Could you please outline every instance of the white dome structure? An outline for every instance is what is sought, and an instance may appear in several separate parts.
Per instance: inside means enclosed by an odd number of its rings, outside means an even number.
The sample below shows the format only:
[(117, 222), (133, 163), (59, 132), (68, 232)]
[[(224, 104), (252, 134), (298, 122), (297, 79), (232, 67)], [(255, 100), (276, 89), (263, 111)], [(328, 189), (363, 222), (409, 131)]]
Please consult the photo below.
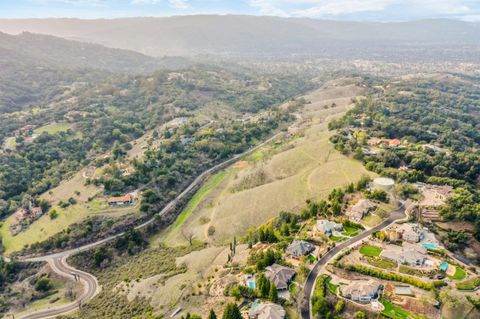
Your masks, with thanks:
[(379, 189), (387, 191), (390, 191), (394, 185), (394, 180), (390, 178), (380, 177), (379, 178), (375, 178), (373, 181), (372, 188), (375, 189)]

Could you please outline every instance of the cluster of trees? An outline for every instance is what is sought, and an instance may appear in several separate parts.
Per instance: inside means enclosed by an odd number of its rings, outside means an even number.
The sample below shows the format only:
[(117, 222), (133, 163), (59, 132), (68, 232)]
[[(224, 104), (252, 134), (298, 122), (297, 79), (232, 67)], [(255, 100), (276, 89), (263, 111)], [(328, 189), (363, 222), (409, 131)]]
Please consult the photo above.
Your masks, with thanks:
[[(331, 139), (338, 149), (363, 161), (368, 169), (401, 181), (414, 182), (418, 181), (436, 184), (448, 184), (458, 189), (442, 211), (443, 218), (450, 220), (476, 221), (480, 215), (480, 197), (477, 191), (480, 175), (480, 96), (480, 90), (470, 78), (465, 78), (460, 81), (440, 81), (426, 80), (411, 82), (407, 80), (388, 84), (389, 88), (385, 94), (355, 102), (355, 107), (343, 117), (330, 123), (330, 129), (336, 129), (337, 133)], [(367, 136), (381, 138), (398, 138), (405, 142), (403, 146), (384, 149), (377, 154), (362, 151), (367, 145)], [(415, 196), (414, 192), (409, 189), (402, 189), (403, 196)], [(480, 225), (477, 221), (478, 229), (476, 236), (480, 239)], [(407, 166), (408, 170), (399, 170), (400, 166)]]
[[(19, 281), (34, 275), (38, 272), (42, 265), (39, 263), (31, 263), (12, 261), (7, 261), (0, 256), (0, 315), (2, 315), (8, 310), (15, 298), (11, 297), (14, 293), (11, 287)], [(41, 290), (42, 286), (36, 287), (37, 288)]]
[[(339, 315), (344, 311), (345, 303), (341, 298), (334, 304), (327, 298), (326, 294), (328, 281), (329, 279), (327, 275), (320, 275), (317, 279), (312, 298), (311, 299), (312, 309), (312, 313), (321, 319), (339, 319), (343, 318)], [(366, 318), (365, 316), (362, 318)]]
[[(17, 138), (16, 148), (0, 158), (0, 168), (3, 174), (0, 180), (0, 214), (8, 214), (14, 211), (25, 194), (36, 195), (42, 193), (59, 184), (66, 176), (92, 161), (99, 155), (112, 150), (114, 161), (132, 147), (129, 142), (143, 135), (147, 131), (179, 114), (183, 114), (211, 102), (219, 102), (233, 107), (242, 112), (264, 110), (293, 97), (309, 87), (308, 81), (301, 81), (295, 76), (281, 76), (275, 80), (276, 75), (271, 75), (272, 84), (268, 90), (260, 94), (256, 87), (244, 84), (258, 75), (241, 74), (202, 67), (195, 67), (181, 72), (182, 76), (174, 80), (169, 77), (169, 71), (159, 71), (150, 76), (109, 74), (78, 86), (73, 90), (64, 90), (65, 83), (58, 80), (58, 91), (54, 94), (45, 94), (45, 100), (39, 101), (39, 112), (26, 112), (20, 116), (13, 117), (6, 114), (0, 115), (0, 145), (8, 137), (27, 124), (39, 127), (49, 123), (69, 121), (73, 128), (65, 132), (44, 133), (33, 140), (25, 139), (31, 132)], [(130, 186), (155, 178), (159, 180), (157, 190), (164, 189), (175, 178), (181, 180), (214, 162), (244, 150), (269, 133), (279, 123), (276, 119), (263, 124), (233, 125), (222, 133), (196, 137), (195, 145), (189, 150), (183, 149), (180, 140), (181, 131), (166, 149), (150, 153), (143, 164), (138, 163), (136, 173), (133, 178), (125, 180), (117, 178), (101, 181), (109, 192), (121, 191)], [(162, 167), (152, 167), (170, 159), (170, 164)], [(48, 84), (55, 89), (56, 80)], [(78, 79), (90, 79), (88, 74)], [(203, 167), (199, 167), (193, 163), (204, 163)], [(144, 174), (149, 170), (155, 173)], [(56, 94), (62, 92), (60, 99)], [(160, 205), (164, 203), (161, 195)], [(145, 210), (150, 209), (144, 205)]]
[(376, 200), (381, 202), (388, 203), (389, 201), (388, 195), (385, 190), (377, 189), (377, 190), (367, 191), (364, 192), (366, 198), (373, 200)]
[(256, 288), (258, 296), (262, 298), (266, 298), (271, 301), (275, 303), (278, 302), (278, 297), (277, 288), (274, 283), (267, 279), (263, 273), (262, 273), (257, 276), (256, 281)]
[[(287, 212), (281, 212), (277, 217), (265, 224), (259, 226), (258, 228), (250, 229), (244, 240), (251, 246), (256, 243), (260, 242), (267, 243), (275, 243), (280, 247), (284, 247), (289, 243), (300, 227), (299, 223), (311, 218), (333, 216), (339, 216), (345, 207), (344, 198), (346, 194), (363, 191), (366, 196), (373, 199), (383, 201), (388, 201), (387, 193), (383, 191), (366, 192), (366, 188), (371, 180), (369, 176), (363, 176), (357, 183), (351, 183), (344, 188), (333, 189), (329, 195), (327, 200), (322, 199), (317, 201), (307, 200), (305, 207), (301, 209), (299, 214)], [(346, 226), (350, 225), (357, 228), (362, 228), (364, 227), (349, 220), (345, 221)]]
[(280, 112), (275, 112), (271, 118), (261, 123), (250, 123), (242, 124), (238, 123), (226, 124), (220, 127), (207, 130), (199, 130), (197, 123), (183, 126), (169, 132), (170, 137), (156, 149), (146, 151), (142, 161), (133, 161), (135, 171), (126, 177), (116, 172), (107, 176), (103, 176), (96, 182), (104, 185), (106, 191), (111, 193), (124, 192), (142, 185), (148, 185), (148, 189), (144, 192), (141, 204), (141, 210), (149, 214), (157, 211), (176, 195), (180, 190), (184, 188), (198, 175), (209, 167), (230, 157), (246, 150), (264, 138), (282, 122), (288, 120), (289, 116)]
[(248, 263), (256, 266), (257, 271), (261, 271), (265, 269), (267, 267), (275, 263), (282, 263), (282, 255), (280, 251), (276, 251), (272, 249), (267, 249), (269, 250), (251, 253), (248, 260)]

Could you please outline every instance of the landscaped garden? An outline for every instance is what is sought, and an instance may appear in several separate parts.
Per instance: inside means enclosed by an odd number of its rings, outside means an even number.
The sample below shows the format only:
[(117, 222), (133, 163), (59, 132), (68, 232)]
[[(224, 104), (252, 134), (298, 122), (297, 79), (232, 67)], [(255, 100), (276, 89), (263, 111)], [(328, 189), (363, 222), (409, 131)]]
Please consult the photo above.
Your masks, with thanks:
[(331, 279), (332, 279), (330, 276), (325, 279), (326, 288), (330, 291), (329, 292), (333, 294), (333, 295), (337, 295), (337, 291), (338, 287), (337, 285), (331, 283)]
[(360, 248), (359, 252), (363, 255), (372, 257), (376, 257), (379, 256), (382, 251), (382, 248), (377, 246), (368, 245), (364, 245)]
[(455, 273), (451, 276), (448, 277), (455, 280), (461, 280), (465, 278), (466, 278), (466, 274), (465, 270), (458, 266), (456, 266), (450, 265), (454, 267), (455, 267)]
[(427, 317), (420, 315), (412, 313), (400, 307), (393, 304), (386, 299), (384, 298), (380, 298), (380, 302), (382, 303), (385, 308), (381, 313), (386, 317), (394, 319), (411, 319), (409, 318), (418, 319), (427, 319)]
[(397, 264), (396, 262), (389, 260), (384, 258), (378, 257), (365, 256), (364, 259), (367, 263), (373, 266), (384, 269), (396, 269), (398, 265)]
[(350, 237), (356, 236), (360, 231), (360, 229), (356, 227), (352, 226), (345, 226), (344, 224), (343, 229), (344, 227), (344, 233), (343, 231), (342, 235)]
[(456, 283), (456, 286), (458, 290), (473, 290), (478, 287), (480, 286), (480, 277), (476, 277), (460, 282)]

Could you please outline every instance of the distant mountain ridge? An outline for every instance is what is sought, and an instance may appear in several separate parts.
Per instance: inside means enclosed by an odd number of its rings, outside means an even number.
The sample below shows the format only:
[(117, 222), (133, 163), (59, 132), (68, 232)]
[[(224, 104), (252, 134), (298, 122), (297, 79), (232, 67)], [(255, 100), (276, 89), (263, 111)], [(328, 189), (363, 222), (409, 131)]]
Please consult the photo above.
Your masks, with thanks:
[(4, 63), (21, 59), (37, 66), (72, 69), (76, 69), (83, 68), (105, 70), (113, 72), (122, 72), (133, 73), (150, 72), (153, 66), (156, 66), (158, 62), (153, 58), (136, 52), (126, 50), (109, 48), (101, 45), (69, 40), (48, 35), (34, 34), (25, 32), (18, 35), (11, 35), (0, 32), (0, 62)]
[(424, 57), (440, 54), (436, 51), (448, 48), (450, 58), (456, 59), (469, 54), (468, 49), (480, 47), (480, 24), (444, 19), (391, 23), (351, 22), (295, 18), (263, 17), (239, 15), (194, 15), (157, 18), (129, 18), (89, 20), (73, 19), (30, 19), (12, 20), (0, 19), (0, 31), (14, 34), (24, 31), (34, 32), (105, 45), (114, 48), (128, 49), (152, 56), (189, 56), (201, 54), (253, 56), (320, 55), (335, 57), (351, 57), (355, 58), (395, 56), (399, 58), (411, 56), (413, 48)]

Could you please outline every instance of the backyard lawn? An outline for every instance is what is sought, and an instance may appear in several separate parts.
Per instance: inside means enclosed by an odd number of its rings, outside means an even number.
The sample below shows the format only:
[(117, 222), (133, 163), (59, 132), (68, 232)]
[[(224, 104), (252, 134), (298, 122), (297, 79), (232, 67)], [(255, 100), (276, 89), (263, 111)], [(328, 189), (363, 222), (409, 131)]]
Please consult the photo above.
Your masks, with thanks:
[(379, 256), (383, 249), (377, 246), (367, 245), (365, 245), (360, 248), (360, 252), (361, 254), (366, 256), (375, 257)]
[(427, 317), (420, 315), (412, 313), (391, 303), (386, 299), (381, 297), (380, 302), (384, 305), (385, 309), (380, 313), (385, 316), (389, 318), (396, 319), (427, 319)]
[(327, 277), (325, 281), (327, 289), (329, 290), (329, 292), (336, 296), (337, 295), (337, 291), (338, 287), (337, 285), (331, 283), (331, 279), (333, 279), (329, 276), (330, 277)]
[(344, 233), (343, 231), (342, 235), (352, 237), (357, 235), (360, 231), (360, 229), (356, 227), (352, 226), (345, 226), (344, 224), (343, 229), (344, 227)]
[(384, 269), (394, 269), (398, 266), (396, 262), (386, 259), (378, 257), (370, 257), (366, 256), (365, 258), (367, 263), (368, 263), (373, 266)]
[(476, 277), (460, 282), (456, 283), (456, 286), (458, 290), (473, 290), (480, 286), (480, 277)]
[[(465, 278), (466, 277), (466, 273), (462, 268), (458, 266), (454, 266), (456, 269), (454, 275), (448, 277), (455, 280), (461, 280)], [(450, 265), (452, 266), (454, 265)]]
[(330, 239), (335, 242), (337, 242), (341, 241), (345, 239), (345, 237), (335, 236), (331, 235), (333, 236), (330, 236)]

